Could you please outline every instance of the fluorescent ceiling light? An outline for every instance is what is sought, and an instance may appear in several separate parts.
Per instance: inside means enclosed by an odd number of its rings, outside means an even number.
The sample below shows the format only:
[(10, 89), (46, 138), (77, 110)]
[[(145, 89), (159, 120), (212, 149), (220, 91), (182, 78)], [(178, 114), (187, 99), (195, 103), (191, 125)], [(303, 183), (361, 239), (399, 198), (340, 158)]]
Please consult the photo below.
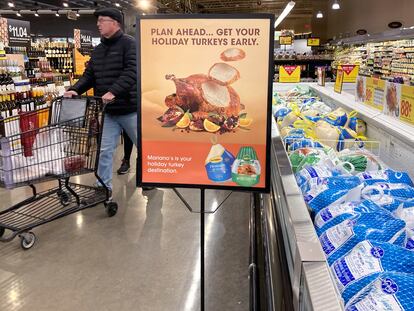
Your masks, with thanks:
[(76, 12), (76, 16), (79, 17), (80, 17), (80, 16), (79, 12)]
[(39, 17), (39, 13), (38, 15), (37, 10), (34, 14), (34, 16)]
[(119, 7), (120, 7), (120, 4), (119, 3), (115, 3), (116, 6)]
[(340, 9), (340, 6), (338, 2), (336, 1), (338, 0), (335, 0), (335, 1), (332, 6), (332, 9), (336, 10)]
[(19, 13), (21, 12), (16, 12), (16, 16), (20, 17), (23, 16)]
[(320, 11), (319, 11), (316, 16), (316, 18), (320, 19), (323, 18), (323, 13)]
[(60, 16), (58, 12), (56, 12), (55, 15), (57, 17), (59, 17)]
[(150, 7), (150, 3), (149, 0), (140, 0), (138, 5), (139, 5), (140, 8), (145, 10), (149, 8)]
[(13, 2), (8, 2), (8, 6), (10, 7), (14, 7), (15, 6)]
[(274, 27), (276, 28), (284, 19), (290, 12), (293, 8), (295, 6), (295, 2), (294, 1), (290, 1), (286, 6), (282, 13), (280, 14), (275, 22)]
[(64, 7), (68, 7), (69, 6), (68, 3), (64, 2), (63, 5)]

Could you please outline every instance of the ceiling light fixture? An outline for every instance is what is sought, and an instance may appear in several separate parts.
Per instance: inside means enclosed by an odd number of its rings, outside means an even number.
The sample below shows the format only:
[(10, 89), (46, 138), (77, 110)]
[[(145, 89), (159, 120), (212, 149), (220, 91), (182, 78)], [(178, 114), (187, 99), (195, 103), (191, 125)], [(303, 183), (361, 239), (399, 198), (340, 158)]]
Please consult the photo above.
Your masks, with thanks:
[(76, 14), (77, 17), (80, 17), (79, 11), (77, 11)]
[(139, 5), (140, 8), (144, 10), (146, 10), (150, 7), (150, 3), (149, 0), (140, 0), (138, 5)]
[(281, 14), (280, 14), (275, 22), (274, 27), (276, 28), (284, 19), (290, 12), (293, 8), (295, 6), (295, 2), (294, 1), (290, 1), (286, 6)]
[(39, 15), (37, 11), (35, 11), (34, 16), (39, 17)]
[(64, 7), (68, 7), (69, 6), (67, 2), (64, 2), (63, 5)]
[(14, 7), (15, 6), (13, 2), (8, 2), (8, 6), (10, 7)]
[(116, 6), (119, 7), (120, 7), (120, 4), (119, 3), (115, 3)]
[(316, 18), (320, 19), (323, 18), (323, 14), (320, 10), (316, 15)]
[(60, 16), (58, 10), (55, 14), (56, 17), (59, 17)]
[(332, 6), (333, 11), (334, 10), (336, 10), (340, 9), (340, 6), (337, 0), (335, 0)]
[(16, 16), (21, 17), (22, 16), (19, 11), (17, 13), (16, 11)]

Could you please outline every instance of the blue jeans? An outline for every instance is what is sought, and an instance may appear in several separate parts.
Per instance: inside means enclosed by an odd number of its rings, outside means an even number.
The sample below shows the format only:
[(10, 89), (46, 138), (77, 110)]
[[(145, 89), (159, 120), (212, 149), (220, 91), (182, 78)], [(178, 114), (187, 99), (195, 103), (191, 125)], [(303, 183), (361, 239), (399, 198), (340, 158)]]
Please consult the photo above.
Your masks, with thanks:
[(137, 147), (137, 112), (124, 115), (113, 115), (105, 114), (101, 145), (100, 155), (98, 169), (98, 175), (103, 181), (108, 188), (112, 189), (113, 156), (117, 146), (122, 130), (126, 130), (125, 131), (135, 145)]

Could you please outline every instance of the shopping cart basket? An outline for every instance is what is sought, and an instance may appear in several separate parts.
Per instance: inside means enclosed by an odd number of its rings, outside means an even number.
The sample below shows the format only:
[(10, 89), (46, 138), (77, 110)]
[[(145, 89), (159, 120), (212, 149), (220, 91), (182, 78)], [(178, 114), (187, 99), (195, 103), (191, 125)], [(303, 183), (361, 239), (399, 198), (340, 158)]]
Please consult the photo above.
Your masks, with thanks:
[[(24, 186), (30, 186), (32, 190), (32, 196), (5, 210), (0, 212), (0, 242), (8, 242), (19, 236), (21, 240), (21, 248), (30, 249), (36, 241), (36, 237), (30, 229), (78, 211), (104, 203), (108, 217), (115, 216), (118, 208), (117, 203), (110, 200), (110, 191), (106, 186), (95, 187), (69, 182), (70, 177), (90, 173), (94, 173), (98, 181), (103, 185), (102, 179), (98, 176), (97, 171), (99, 160), (101, 136), (103, 125), (104, 106), (101, 99), (89, 97), (77, 99), (54, 99), (50, 107), (32, 111), (20, 111), (17, 115), (0, 119), (0, 186), (9, 189)], [(41, 192), (37, 191), (35, 184), (53, 180), (58, 182), (52, 189)]]

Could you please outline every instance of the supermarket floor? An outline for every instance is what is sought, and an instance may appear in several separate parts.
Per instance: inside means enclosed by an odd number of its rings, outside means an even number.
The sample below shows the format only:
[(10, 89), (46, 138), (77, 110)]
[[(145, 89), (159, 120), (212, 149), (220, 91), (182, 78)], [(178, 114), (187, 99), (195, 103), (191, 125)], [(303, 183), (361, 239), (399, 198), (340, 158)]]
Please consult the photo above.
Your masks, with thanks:
[[(147, 311), (199, 310), (200, 263), (199, 242), (199, 214), (190, 213), (180, 201), (172, 190), (158, 189), (142, 193), (141, 189), (136, 188), (133, 173), (115, 178), (114, 200), (118, 201), (120, 208), (118, 214), (112, 218), (107, 218), (102, 205), (66, 217), (34, 229), (38, 240), (35, 246), (27, 251), (22, 251), (18, 238), (8, 243), (0, 243), (0, 307), (1, 311), (22, 310), (77, 310), (132, 310)], [(250, 196), (245, 193), (233, 193), (225, 203), (215, 214), (206, 216), (206, 310), (248, 310), (248, 256), (249, 250), (248, 221)], [(29, 192), (23, 187), (12, 191), (0, 190), (0, 210), (7, 208), (12, 203), (18, 202)], [(208, 208), (213, 208), (229, 193), (222, 191), (207, 192)], [(196, 204), (198, 195), (194, 190), (182, 191), (191, 204)], [(94, 182), (93, 176), (83, 176), (78, 179), (86, 184)], [(122, 154), (118, 149), (116, 169)]]

